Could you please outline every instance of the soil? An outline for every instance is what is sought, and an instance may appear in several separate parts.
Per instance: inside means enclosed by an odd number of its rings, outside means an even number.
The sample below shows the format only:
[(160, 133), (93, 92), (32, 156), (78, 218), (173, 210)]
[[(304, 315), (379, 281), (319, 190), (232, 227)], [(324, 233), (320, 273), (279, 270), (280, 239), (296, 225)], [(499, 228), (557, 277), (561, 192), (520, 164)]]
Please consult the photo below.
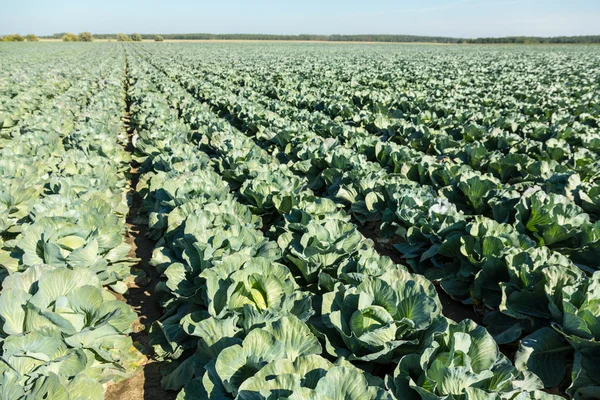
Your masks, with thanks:
[(161, 375), (159, 371), (159, 365), (153, 358), (152, 346), (148, 344), (148, 330), (153, 321), (159, 319), (162, 313), (160, 306), (152, 294), (156, 285), (160, 279), (157, 273), (149, 263), (155, 243), (145, 236), (147, 226), (138, 219), (137, 214), (141, 200), (134, 188), (137, 183), (137, 167), (131, 169), (132, 177), (131, 195), (133, 203), (126, 221), (129, 231), (126, 241), (132, 245), (130, 256), (138, 258), (139, 262), (135, 267), (138, 271), (133, 273), (139, 277), (134, 283), (130, 284), (128, 293), (123, 296), (123, 300), (139, 315), (133, 326), (134, 331), (131, 335), (134, 342), (148, 358), (147, 362), (139, 373), (131, 378), (108, 387), (105, 396), (105, 400), (168, 400), (175, 399), (177, 393), (165, 391), (160, 385)]
[[(159, 369), (159, 365), (153, 357), (153, 350), (149, 343), (148, 332), (151, 324), (160, 318), (162, 313), (161, 308), (153, 295), (156, 284), (161, 280), (157, 272), (150, 264), (155, 242), (146, 237), (147, 225), (139, 216), (139, 211), (142, 201), (136, 189), (139, 179), (139, 166), (136, 161), (132, 161), (129, 176), (129, 191), (128, 196), (130, 207), (126, 222), (128, 233), (126, 237), (126, 242), (131, 245), (129, 256), (139, 259), (132, 272), (136, 278), (133, 282), (128, 284), (129, 290), (124, 296), (118, 296), (137, 313), (138, 317), (133, 326), (133, 332), (131, 336), (137, 348), (147, 356), (147, 361), (139, 373), (127, 380), (108, 386), (105, 395), (105, 400), (171, 400), (176, 398), (176, 393), (166, 391), (160, 386), (161, 376)], [(133, 130), (130, 124), (130, 104), (128, 100), (123, 123), (128, 135), (128, 143), (125, 149), (133, 155), (134, 147), (132, 142)], [(124, 91), (128, 92), (128, 85), (125, 80)], [(127, 62), (124, 69), (127, 76)]]

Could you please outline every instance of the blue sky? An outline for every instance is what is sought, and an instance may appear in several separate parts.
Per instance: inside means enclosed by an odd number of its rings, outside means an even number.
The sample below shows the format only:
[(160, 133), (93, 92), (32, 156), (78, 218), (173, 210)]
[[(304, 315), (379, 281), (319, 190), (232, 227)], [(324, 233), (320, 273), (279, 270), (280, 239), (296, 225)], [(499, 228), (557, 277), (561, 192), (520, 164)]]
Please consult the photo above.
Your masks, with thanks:
[(474, 37), (524, 35), (555, 36), (562, 35), (585, 35), (600, 34), (600, 0), (428, 0), (418, 1), (396, 0), (302, 0), (294, 2), (269, 0), (242, 1), (238, 0), (221, 1), (187, 0), (104, 0), (100, 1), (46, 0), (22, 0), (7, 2), (2, 7), (2, 20), (0, 34), (19, 33), (33, 33), (43, 35), (67, 31), (74, 32), (89, 31), (97, 33), (135, 32), (144, 33), (189, 33), (193, 32), (298, 34), (303, 33), (331, 34), (338, 33), (348, 34), (369, 33), (431, 35), (461, 37)]

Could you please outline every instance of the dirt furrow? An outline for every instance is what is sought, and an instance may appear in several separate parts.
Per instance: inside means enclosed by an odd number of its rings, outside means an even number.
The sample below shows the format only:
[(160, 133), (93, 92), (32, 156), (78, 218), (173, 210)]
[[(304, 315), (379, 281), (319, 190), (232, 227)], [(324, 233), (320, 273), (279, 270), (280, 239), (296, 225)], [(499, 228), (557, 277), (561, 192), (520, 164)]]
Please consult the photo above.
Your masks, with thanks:
[[(122, 299), (139, 315), (133, 327), (134, 331), (131, 335), (136, 345), (149, 359), (140, 373), (129, 379), (110, 386), (105, 395), (105, 400), (174, 400), (177, 394), (163, 390), (160, 383), (161, 377), (159, 370), (159, 365), (153, 358), (152, 348), (149, 344), (148, 332), (151, 324), (159, 318), (162, 312), (160, 307), (153, 295), (155, 287), (160, 278), (157, 272), (150, 264), (155, 242), (146, 236), (147, 224), (139, 213), (142, 201), (136, 189), (140, 176), (140, 165), (133, 159), (130, 164), (128, 201), (130, 206), (126, 222), (128, 230), (126, 241), (131, 245), (130, 256), (139, 259), (138, 265), (134, 266), (136, 278), (134, 282), (129, 285), (129, 289)], [(128, 95), (129, 84), (128, 79), (127, 56), (125, 56), (125, 66), (124, 89), (126, 97), (126, 107), (123, 122), (128, 138), (126, 150), (133, 155), (135, 148), (132, 141), (134, 130), (130, 123), (131, 117), (131, 102)]]

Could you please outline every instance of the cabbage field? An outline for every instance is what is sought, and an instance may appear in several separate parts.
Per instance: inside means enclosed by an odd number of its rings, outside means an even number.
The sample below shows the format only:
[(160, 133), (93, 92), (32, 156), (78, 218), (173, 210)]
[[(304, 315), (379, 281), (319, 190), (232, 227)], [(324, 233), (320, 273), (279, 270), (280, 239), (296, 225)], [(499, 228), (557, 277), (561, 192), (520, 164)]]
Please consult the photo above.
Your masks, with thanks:
[(600, 399), (600, 46), (521, 46), (258, 43), (2, 43), (0, 51), (0, 400), (168, 399), (311, 400), (507, 400)]

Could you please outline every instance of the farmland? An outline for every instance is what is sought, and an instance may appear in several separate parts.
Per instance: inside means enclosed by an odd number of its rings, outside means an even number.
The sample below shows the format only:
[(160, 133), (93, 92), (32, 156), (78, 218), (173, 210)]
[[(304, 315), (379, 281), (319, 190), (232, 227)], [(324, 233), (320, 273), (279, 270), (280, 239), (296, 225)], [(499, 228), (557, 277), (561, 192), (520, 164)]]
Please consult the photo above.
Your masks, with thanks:
[[(0, 280), (0, 399), (39, 399), (284, 399), (589, 399), (600, 398), (600, 94), (600, 48), (592, 46), (517, 46), (278, 43), (0, 43)], [(150, 376), (150, 366), (160, 367), (160, 376)]]

